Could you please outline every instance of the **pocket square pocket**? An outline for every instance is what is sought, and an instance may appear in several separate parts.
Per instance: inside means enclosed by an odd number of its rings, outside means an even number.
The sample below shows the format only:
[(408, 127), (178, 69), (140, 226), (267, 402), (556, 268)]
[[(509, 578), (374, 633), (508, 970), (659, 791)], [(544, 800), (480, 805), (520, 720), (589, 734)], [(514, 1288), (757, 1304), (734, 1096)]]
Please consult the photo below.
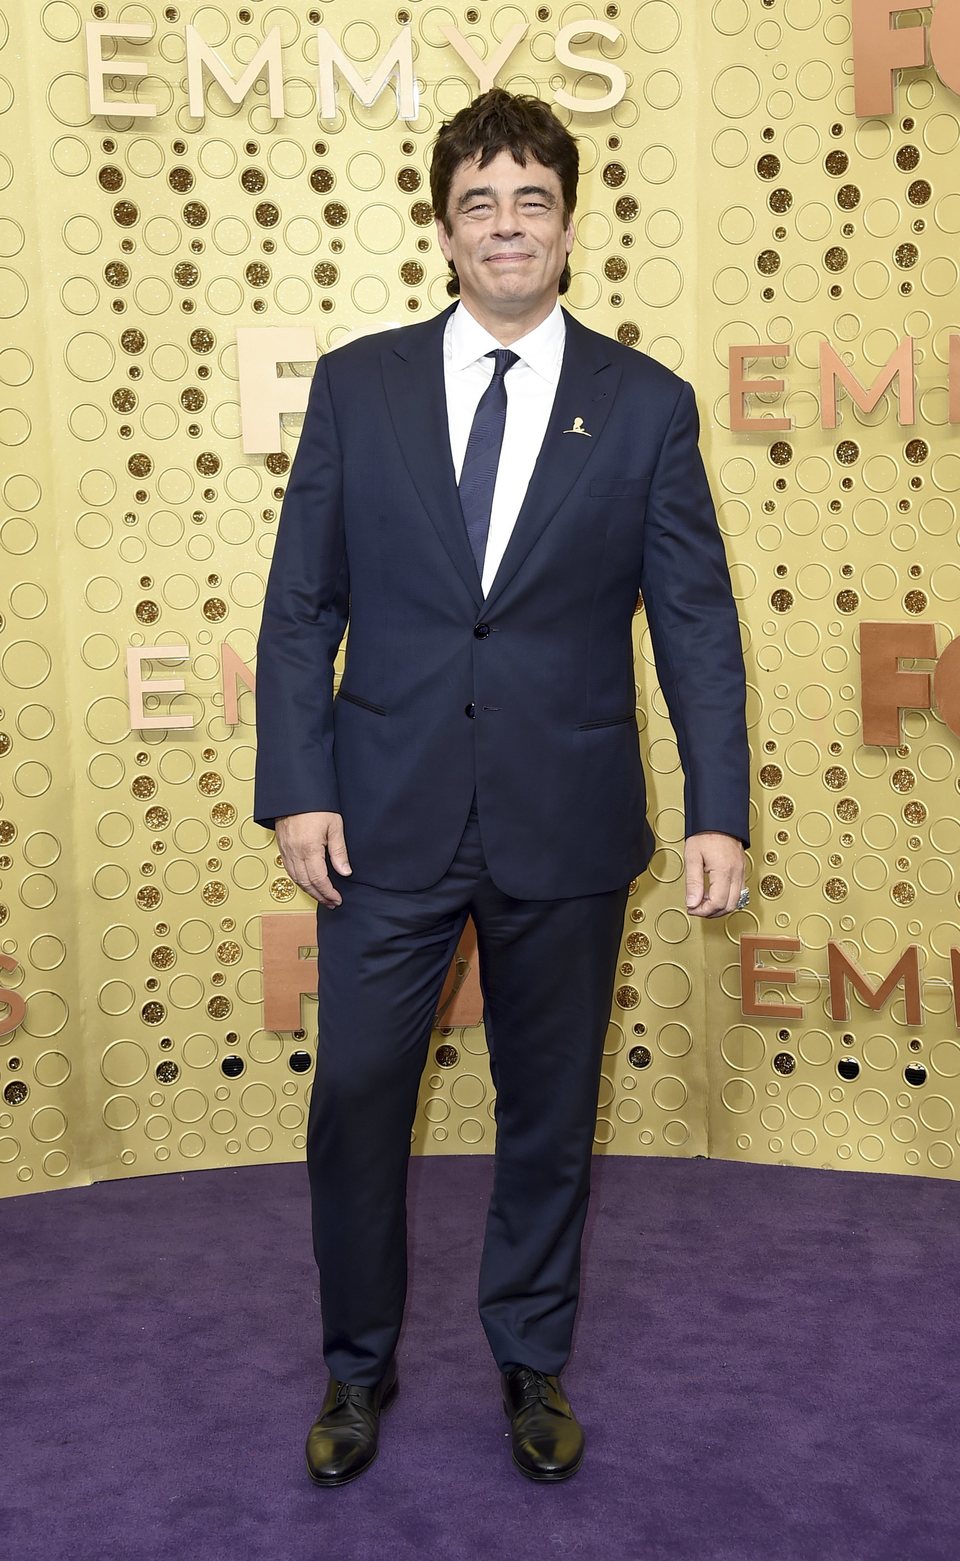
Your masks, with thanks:
[(649, 489), (649, 479), (640, 477), (600, 477), (590, 481), (590, 496), (614, 498), (620, 497), (641, 499), (645, 497)]

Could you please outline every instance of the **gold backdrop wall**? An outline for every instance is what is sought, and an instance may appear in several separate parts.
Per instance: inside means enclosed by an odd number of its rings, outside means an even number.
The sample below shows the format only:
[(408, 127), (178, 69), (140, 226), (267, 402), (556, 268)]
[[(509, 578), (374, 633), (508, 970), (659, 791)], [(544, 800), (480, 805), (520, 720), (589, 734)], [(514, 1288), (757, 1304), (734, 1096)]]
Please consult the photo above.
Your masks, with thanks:
[[(599, 96), (610, 83), (557, 62), (557, 29), (592, 14), (587, 6), (368, 4), (360, 22), (346, 6), (7, 3), (0, 14), (0, 708), (0, 1191), (11, 1194), (108, 1178), (302, 1156), (313, 1059), (316, 1003), (304, 999), (301, 1032), (263, 1027), (261, 916), (311, 908), (284, 876), (272, 837), (252, 824), (253, 693), (242, 691), (235, 726), (224, 709), (221, 646), (252, 667), (263, 590), (298, 419), (288, 415), (275, 453), (246, 456), (242, 446), (237, 328), (307, 325), (325, 352), (353, 333), (427, 317), (447, 301), (427, 203), (427, 149), (438, 124), (473, 96), (477, 83), (440, 29), (453, 23), (482, 59), (520, 23), (529, 28), (497, 79), (512, 90)], [(601, 1092), (597, 1145), (617, 1154), (695, 1155), (956, 1177), (960, 1069), (949, 950), (957, 941), (957, 738), (934, 709), (905, 712), (899, 747), (863, 743), (858, 659), (861, 620), (932, 623), (941, 651), (957, 631), (957, 432), (948, 422), (947, 363), (957, 277), (959, 101), (929, 65), (905, 71), (885, 118), (855, 118), (849, 0), (636, 0), (601, 8), (617, 37), (574, 44), (623, 68), (628, 90), (609, 112), (559, 111), (580, 138), (583, 170), (569, 306), (590, 325), (655, 355), (692, 381), (744, 631), (754, 791), (750, 910), (706, 926), (683, 912), (681, 777), (641, 610), (636, 617), (638, 715), (659, 850), (630, 899)], [(456, 1025), (434, 1035), (414, 1138), (416, 1152), (489, 1152), (493, 1141), (492, 1095), (481, 1025)], [(391, 89), (367, 109), (341, 81), (335, 118), (317, 118), (317, 23), (325, 25), (366, 75), (401, 25), (412, 26), (420, 112), (403, 123)], [(917, 340), (918, 422), (901, 427), (890, 391), (869, 414), (841, 397), (841, 427), (821, 427), (817, 352), (827, 337), (867, 385), (906, 333)], [(191, 23), (238, 77), (271, 28), (280, 28), (286, 115), (273, 118), (263, 78), (239, 106), (207, 75), (205, 117), (188, 112), (184, 28)], [(923, 1023), (908, 1021), (902, 987), (876, 1010), (854, 995), (848, 1020), (831, 1016), (826, 949), (831, 938), (878, 983), (909, 944), (920, 946)], [(786, 379), (786, 394), (749, 403), (794, 419), (789, 433), (731, 432), (727, 349), (762, 342), (790, 343), (790, 361), (747, 366)], [(148, 61), (144, 78), (105, 74), (106, 97), (158, 106), (155, 118), (90, 115), (84, 23), (149, 23), (146, 42), (103, 41), (103, 52)], [(803, 1004), (802, 1019), (746, 1016), (740, 1006), (740, 938), (746, 933), (795, 937), (800, 951), (760, 957), (798, 972), (794, 985), (759, 982), (762, 1000)], [(145, 695), (147, 718), (170, 712), (195, 724), (131, 730), (125, 667), (129, 647), (187, 646), (190, 660), (147, 661), (145, 675), (183, 681), (183, 692)]]

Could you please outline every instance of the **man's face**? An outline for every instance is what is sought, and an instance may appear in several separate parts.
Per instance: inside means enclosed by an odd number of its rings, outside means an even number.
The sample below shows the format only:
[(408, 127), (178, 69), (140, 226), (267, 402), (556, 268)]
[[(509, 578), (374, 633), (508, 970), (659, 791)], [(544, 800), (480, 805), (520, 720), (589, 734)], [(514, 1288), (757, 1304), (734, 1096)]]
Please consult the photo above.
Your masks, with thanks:
[(541, 312), (544, 318), (557, 299), (559, 279), (573, 244), (573, 223), (564, 221), (562, 192), (558, 174), (529, 158), (525, 167), (517, 163), (508, 151), (502, 151), (482, 169), (477, 166), (479, 158), (462, 163), (452, 179), (446, 219), (437, 218), (438, 241), (445, 258), (456, 266), (463, 301), (476, 318), (513, 320)]

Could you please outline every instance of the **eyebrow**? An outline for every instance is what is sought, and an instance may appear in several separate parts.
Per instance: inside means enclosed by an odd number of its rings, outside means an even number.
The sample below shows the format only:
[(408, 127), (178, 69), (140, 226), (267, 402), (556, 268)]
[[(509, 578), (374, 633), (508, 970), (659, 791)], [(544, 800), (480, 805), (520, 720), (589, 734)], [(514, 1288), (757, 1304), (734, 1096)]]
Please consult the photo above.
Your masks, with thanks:
[[(464, 192), (457, 202), (457, 208), (461, 209), (471, 200), (478, 197), (495, 198), (495, 192), (492, 186), (487, 185), (482, 187), (473, 187)], [(552, 192), (541, 186), (535, 185), (527, 185), (519, 188), (513, 192), (517, 198), (536, 194), (552, 204), (556, 204), (556, 197)]]

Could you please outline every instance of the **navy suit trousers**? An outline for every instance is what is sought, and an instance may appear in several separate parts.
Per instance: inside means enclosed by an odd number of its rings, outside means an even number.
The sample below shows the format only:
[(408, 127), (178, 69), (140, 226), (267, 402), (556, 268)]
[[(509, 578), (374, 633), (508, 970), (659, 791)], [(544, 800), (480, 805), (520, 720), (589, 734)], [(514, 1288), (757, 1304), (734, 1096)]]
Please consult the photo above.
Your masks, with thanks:
[(558, 1374), (568, 1358), (579, 1293), (580, 1245), (587, 1207), (601, 1063), (629, 886), (580, 898), (518, 900), (497, 889), (486, 867), (480, 823), (474, 806), (455, 857), (439, 883), (415, 892), (383, 889), (330, 872), (343, 898), (339, 908), (318, 907), (319, 1039), (307, 1141), (314, 1249), (319, 1270), (324, 1359), (333, 1377), (369, 1387), (383, 1375), (397, 1342), (407, 1293), (406, 1184), (412, 1125), (441, 987), (469, 913), (477, 928), (485, 1030), (496, 1097), (496, 1155), (479, 1278), (479, 1315), (500, 1370), (519, 1364)]

